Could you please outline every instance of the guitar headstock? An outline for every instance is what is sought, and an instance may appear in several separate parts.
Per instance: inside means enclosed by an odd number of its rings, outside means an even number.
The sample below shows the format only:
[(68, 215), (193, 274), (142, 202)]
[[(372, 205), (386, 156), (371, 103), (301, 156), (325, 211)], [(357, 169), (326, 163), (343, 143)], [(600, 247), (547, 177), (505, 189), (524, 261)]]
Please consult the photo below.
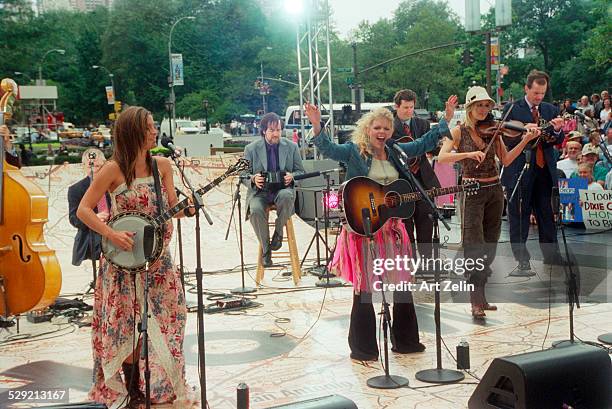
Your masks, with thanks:
[(471, 178), (465, 178), (467, 179), (463, 179), (462, 186), (463, 186), (463, 190), (466, 195), (471, 195), (476, 194), (479, 189), (480, 189), (480, 185), (479, 181), (476, 180)]
[(230, 175), (242, 172), (249, 169), (250, 165), (250, 161), (244, 158), (240, 158), (237, 162), (230, 166), (226, 172), (226, 175)]

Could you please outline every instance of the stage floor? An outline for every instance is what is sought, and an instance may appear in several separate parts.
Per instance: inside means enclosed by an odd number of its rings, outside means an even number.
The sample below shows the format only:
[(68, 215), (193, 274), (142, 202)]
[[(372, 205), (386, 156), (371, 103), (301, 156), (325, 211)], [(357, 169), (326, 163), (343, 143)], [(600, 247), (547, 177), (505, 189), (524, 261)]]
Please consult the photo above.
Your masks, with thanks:
[[(549, 348), (552, 342), (569, 338), (568, 306), (563, 303), (563, 277), (555, 273), (550, 276), (541, 261), (532, 261), (536, 276), (527, 278), (509, 277), (516, 265), (506, 244), (500, 247), (489, 283), (490, 301), (500, 306), (497, 312), (488, 312), (485, 323), (472, 320), (469, 303), (459, 295), (443, 292), (441, 308), (442, 336), (442, 363), (444, 368), (455, 369), (455, 348), (462, 339), (470, 345), (471, 370), (460, 383), (445, 385), (425, 384), (414, 379), (417, 371), (436, 367), (434, 308), (432, 292), (417, 292), (415, 297), (421, 341), (427, 348), (425, 352), (405, 355), (390, 352), (390, 373), (409, 378), (409, 387), (392, 390), (373, 390), (366, 385), (367, 379), (383, 373), (380, 361), (367, 363), (351, 360), (347, 343), (348, 323), (352, 300), (352, 288), (347, 286), (327, 289), (316, 287), (317, 278), (307, 272), (316, 262), (316, 251), (311, 249), (304, 264), (304, 275), (297, 288), (290, 277), (282, 275), (290, 269), (267, 270), (263, 285), (250, 298), (261, 306), (243, 311), (205, 315), (206, 389), (210, 409), (236, 408), (236, 386), (244, 381), (250, 387), (251, 408), (258, 409), (328, 395), (342, 395), (354, 401), (359, 408), (464, 408), (478, 381), (494, 358)], [(48, 323), (32, 324), (22, 317), (18, 336), (15, 327), (0, 330), (0, 407), (36, 407), (30, 404), (13, 404), (8, 401), (8, 390), (56, 388), (69, 388), (70, 402), (84, 402), (91, 384), (92, 364), (89, 327), (79, 327), (67, 318), (59, 316)], [(575, 334), (584, 341), (596, 341), (599, 334), (612, 332), (612, 281), (609, 276), (612, 262), (612, 232), (590, 234), (584, 230), (567, 229), (570, 245), (577, 249), (584, 292), (580, 309), (575, 311)], [(69, 225), (66, 195), (68, 186), (82, 177), (80, 166), (64, 165), (52, 169), (49, 181), (48, 167), (23, 170), (49, 194), (49, 220), (45, 229), (46, 242), (56, 251), (62, 268), (63, 282), (61, 298), (83, 298), (86, 303), (94, 302), (91, 294), (83, 295), (92, 279), (91, 265), (72, 266), (70, 262), (75, 229)], [(224, 239), (230, 216), (234, 180), (228, 180), (208, 194), (205, 201), (215, 225), (202, 224), (202, 247), (205, 295), (224, 293), (241, 285), (237, 224), (232, 226), (228, 241)], [(199, 389), (196, 313), (189, 313), (184, 347), (188, 384)], [(182, 225), (188, 302), (195, 303), (195, 244), (193, 219), (187, 219)], [(188, 167), (190, 176), (200, 186), (219, 175), (230, 159), (207, 161)], [(256, 238), (249, 222), (243, 223), (247, 286), (254, 287), (254, 265), (257, 255)], [(459, 232), (458, 220), (453, 216), (451, 233), (442, 232), (443, 257), (454, 258)], [(299, 253), (303, 258), (315, 230), (294, 216)], [(532, 230), (528, 247), (537, 253), (537, 232)], [(507, 225), (504, 221), (501, 242), (507, 242)], [(174, 260), (179, 261), (175, 230)], [(549, 306), (548, 297), (551, 292), (555, 296)], [(80, 321), (87, 322), (87, 311)], [(522, 298), (527, 292), (534, 296)]]

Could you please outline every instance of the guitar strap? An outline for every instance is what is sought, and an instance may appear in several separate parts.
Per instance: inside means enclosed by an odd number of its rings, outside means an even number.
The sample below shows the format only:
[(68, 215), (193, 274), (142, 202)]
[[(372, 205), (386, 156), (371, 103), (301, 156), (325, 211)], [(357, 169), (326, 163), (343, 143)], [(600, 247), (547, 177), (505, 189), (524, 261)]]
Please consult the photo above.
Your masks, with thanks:
[[(154, 181), (154, 185), (157, 201), (158, 215), (160, 215), (165, 211), (164, 206), (163, 199), (161, 191), (161, 185), (159, 173), (156, 160), (153, 158), (151, 158), (152, 163), (151, 165), (153, 176)], [(161, 225), (162, 235), (166, 234), (165, 233), (165, 225)]]

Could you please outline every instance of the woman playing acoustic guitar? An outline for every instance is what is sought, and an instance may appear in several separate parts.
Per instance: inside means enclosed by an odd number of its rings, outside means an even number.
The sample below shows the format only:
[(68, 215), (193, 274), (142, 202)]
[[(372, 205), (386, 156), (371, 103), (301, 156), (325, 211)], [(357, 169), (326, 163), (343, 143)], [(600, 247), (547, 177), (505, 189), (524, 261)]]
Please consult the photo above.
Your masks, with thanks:
[[(376, 340), (376, 321), (372, 300), (372, 292), (377, 290), (375, 284), (381, 277), (373, 274), (374, 259), (393, 259), (410, 255), (410, 243), (404, 224), (400, 219), (393, 218), (373, 235), (375, 254), (370, 254), (369, 240), (343, 227), (330, 268), (342, 277), (353, 284), (354, 294), (348, 339), (352, 358), (359, 360), (377, 360), (379, 352)], [(358, 122), (351, 141), (343, 144), (334, 144), (321, 130), (321, 113), (315, 105), (305, 104), (305, 112), (313, 127), (315, 145), (325, 157), (344, 162), (347, 166), (346, 180), (359, 176), (366, 176), (380, 183), (388, 184), (399, 178), (400, 173), (404, 173), (396, 155), (386, 144), (393, 134), (393, 114), (385, 108), (376, 109), (365, 115)], [(393, 351), (400, 353), (422, 352), (426, 347), (420, 343), (416, 313), (410, 292), (394, 292), (392, 336)], [(449, 133), (447, 122), (452, 118), (457, 100), (457, 96), (451, 96), (446, 103), (446, 120), (440, 120), (440, 125), (413, 142), (398, 144), (409, 157), (419, 156), (436, 147), (441, 136)], [(381, 275), (386, 283), (412, 280), (411, 271), (384, 270)]]
[[(153, 175), (153, 161), (157, 162), (164, 205), (165, 209), (178, 203), (174, 187), (172, 170), (169, 160), (162, 158), (153, 158), (149, 152), (156, 144), (157, 133), (151, 113), (141, 107), (130, 107), (121, 113), (115, 125), (113, 157), (99, 171), (80, 203), (77, 215), (87, 226), (109, 240), (117, 247), (127, 251), (134, 245), (132, 232), (113, 230), (96, 216), (93, 210), (108, 191), (111, 197), (111, 216), (126, 211), (142, 211), (154, 216), (158, 214), (158, 202)], [(143, 296), (144, 274), (132, 274), (118, 269), (104, 261), (96, 284), (92, 328), (92, 344), (94, 359), (94, 384), (89, 397), (112, 408), (119, 407), (128, 399), (128, 408), (138, 408), (144, 401), (139, 374), (145, 365), (139, 358), (140, 343), (136, 341), (135, 328), (140, 321), (140, 308)], [(151, 377), (151, 403), (177, 402), (178, 407), (188, 407), (183, 350), (183, 341), (186, 318), (186, 306), (179, 274), (167, 249), (172, 233), (172, 222), (165, 224), (163, 255), (149, 267), (149, 319), (148, 324)], [(120, 370), (123, 370), (125, 388), (121, 380)], [(190, 215), (194, 210), (190, 208), (185, 210)]]

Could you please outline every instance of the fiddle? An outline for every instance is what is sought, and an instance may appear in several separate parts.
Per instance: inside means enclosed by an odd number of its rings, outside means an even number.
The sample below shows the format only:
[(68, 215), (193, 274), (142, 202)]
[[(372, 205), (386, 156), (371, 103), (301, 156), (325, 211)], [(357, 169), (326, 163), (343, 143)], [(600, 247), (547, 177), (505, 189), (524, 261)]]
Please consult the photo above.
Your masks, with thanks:
[(515, 138), (520, 136), (528, 130), (522, 122), (516, 120), (506, 121), (500, 121), (492, 119), (487, 119), (478, 122), (475, 127), (480, 137), (484, 139), (492, 138), (496, 134), (510, 138)]

